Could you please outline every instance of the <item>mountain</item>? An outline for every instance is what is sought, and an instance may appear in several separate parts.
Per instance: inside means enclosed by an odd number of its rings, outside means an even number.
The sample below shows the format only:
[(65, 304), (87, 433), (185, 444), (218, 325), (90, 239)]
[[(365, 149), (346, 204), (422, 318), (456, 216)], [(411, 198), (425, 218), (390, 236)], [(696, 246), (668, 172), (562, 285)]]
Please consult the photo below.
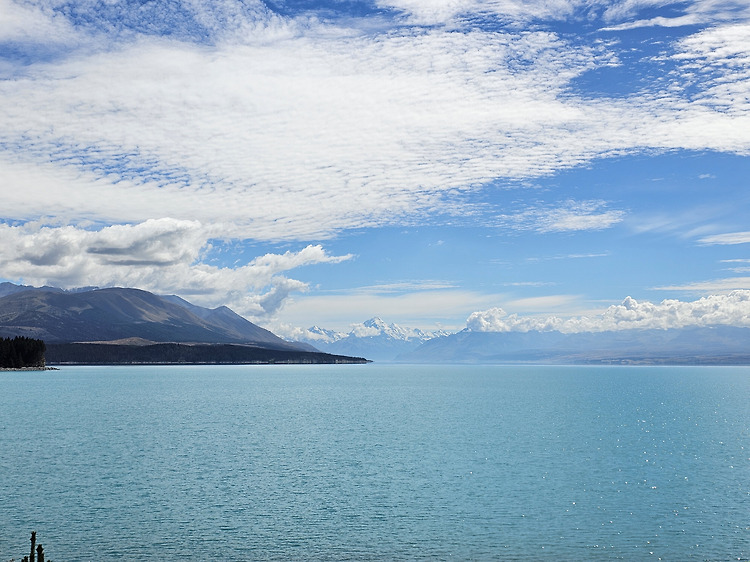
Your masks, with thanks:
[(264, 348), (299, 350), (309, 349), (285, 341), (268, 331), (248, 321), (225, 307), (209, 309), (196, 306), (178, 297), (162, 297), (142, 290), (126, 288), (95, 289), (70, 292), (52, 288), (25, 288), (14, 290), (3, 283), (4, 296), (0, 297), (0, 337), (25, 336), (44, 340), (48, 343), (65, 342), (93, 342), (123, 340), (134, 338), (155, 342), (228, 343), (252, 344)]
[(427, 363), (544, 363), (567, 364), (608, 363), (639, 364), (750, 364), (750, 328), (722, 326), (658, 330), (629, 330), (564, 334), (560, 332), (476, 332), (465, 330), (455, 334), (429, 340), (414, 350), (400, 355), (397, 361)]
[(38, 291), (61, 292), (65, 291), (62, 289), (51, 287), (42, 287), (40, 288), (22, 285), (18, 285), (8, 282), (2, 282), (0, 285), (0, 298), (9, 295), (24, 291)]
[(391, 361), (400, 355), (414, 350), (424, 342), (436, 337), (445, 336), (448, 332), (427, 332), (423, 330), (403, 327), (396, 324), (389, 324), (376, 317), (354, 326), (350, 332), (346, 333), (329, 330), (314, 326), (306, 330), (304, 337), (297, 340), (309, 344), (322, 351), (336, 354), (362, 356), (381, 361)]
[(12, 294), (24, 291), (56, 292), (63, 293), (70, 293), (83, 292), (91, 290), (98, 289), (98, 287), (84, 287), (67, 290), (61, 288), (46, 286), (40, 287), (36, 287), (24, 285), (19, 285), (9, 282), (2, 282), (0, 285), (0, 298)]

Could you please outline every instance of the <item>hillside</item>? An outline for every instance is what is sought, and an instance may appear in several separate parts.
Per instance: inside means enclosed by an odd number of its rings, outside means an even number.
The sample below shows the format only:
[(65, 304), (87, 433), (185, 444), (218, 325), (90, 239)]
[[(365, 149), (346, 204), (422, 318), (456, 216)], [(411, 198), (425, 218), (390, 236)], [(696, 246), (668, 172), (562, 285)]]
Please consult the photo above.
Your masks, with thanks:
[(248, 321), (225, 307), (210, 309), (195, 306), (177, 297), (161, 297), (143, 290), (124, 288), (95, 289), (76, 292), (65, 292), (58, 289), (41, 289), (10, 291), (6, 288), (6, 295), (0, 298), (0, 337), (26, 336), (44, 340), (48, 343), (105, 341), (139, 338), (152, 342), (229, 343), (254, 344), (268, 348), (300, 350), (308, 348), (286, 342), (272, 333)]

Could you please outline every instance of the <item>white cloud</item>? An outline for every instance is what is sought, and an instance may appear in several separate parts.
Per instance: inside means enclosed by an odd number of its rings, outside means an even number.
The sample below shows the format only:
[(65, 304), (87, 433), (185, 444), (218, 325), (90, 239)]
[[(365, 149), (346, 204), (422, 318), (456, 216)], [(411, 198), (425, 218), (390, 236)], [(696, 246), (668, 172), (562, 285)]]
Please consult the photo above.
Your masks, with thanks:
[(701, 23), (701, 19), (694, 14), (671, 18), (663, 17), (656, 17), (644, 20), (637, 20), (603, 28), (604, 31), (621, 31), (635, 29), (645, 27), (652, 27), (656, 26), (665, 27), (678, 27), (691, 25), (695, 25)]
[(748, 94), (750, 87), (750, 23), (742, 23), (714, 27), (689, 36), (679, 41), (673, 59), (679, 62), (680, 66), (674, 78), (674, 83), (686, 87), (696, 87), (699, 93), (691, 95), (693, 107), (706, 107), (728, 116), (747, 116), (750, 105)]
[(739, 289), (750, 289), (750, 277), (735, 277), (699, 282), (690, 283), (682, 285), (654, 287), (654, 290), (677, 291), (694, 292), (698, 293), (728, 291)]
[[(586, 99), (567, 90), (571, 80), (587, 70), (613, 63), (614, 55), (601, 47), (574, 43), (549, 32), (459, 32), (413, 29), (362, 35), (320, 24), (283, 35), (265, 28), (243, 42), (225, 40), (209, 47), (142, 36), (113, 50), (81, 54), (52, 65), (34, 64), (18, 76), (0, 83), (4, 109), (0, 119), (0, 176), (13, 188), (4, 207), (7, 218), (34, 219), (54, 209), (60, 218), (135, 223), (160, 216), (166, 208), (173, 217), (232, 226), (231, 237), (262, 239), (319, 239), (349, 228), (396, 223), (410, 217), (461, 212), (461, 195), (497, 178), (535, 178), (598, 158), (646, 148), (714, 149), (745, 154), (750, 151), (750, 112), (742, 98), (750, 89), (737, 67), (724, 83), (705, 91), (698, 103), (670, 92), (628, 99)], [(567, 209), (540, 217), (539, 229), (550, 231), (607, 228), (622, 218), (618, 210)], [(680, 64), (709, 64), (706, 39), (680, 42)], [(740, 54), (746, 35), (722, 30), (713, 42)], [(25, 194), (46, 192), (50, 200), (29, 198)], [(56, 189), (46, 189), (49, 177)]]
[(705, 245), (733, 245), (746, 243), (750, 243), (750, 231), (746, 231), (742, 232), (734, 232), (708, 236), (700, 239), (698, 243)]
[(290, 334), (290, 325), (308, 327), (316, 325), (335, 330), (347, 332), (351, 329), (351, 322), (358, 319), (362, 321), (377, 316), (388, 319), (388, 321), (426, 330), (434, 330), (439, 327), (451, 331), (460, 330), (463, 326), (455, 319), (464, 317), (466, 311), (487, 306), (501, 298), (501, 295), (489, 295), (461, 289), (451, 289), (415, 290), (397, 293), (383, 292), (375, 288), (370, 290), (362, 289), (333, 294), (308, 294), (300, 298), (293, 296), (285, 303), (283, 311), (284, 324), (273, 324), (271, 328), (277, 333)]
[(20, 4), (11, 0), (0, 0), (0, 41), (5, 42), (29, 43), (46, 42), (56, 42), (61, 47), (68, 42), (78, 43), (80, 38), (73, 27), (64, 16), (52, 12), (26, 3)]
[(452, 289), (457, 287), (454, 283), (446, 281), (434, 280), (413, 280), (411, 281), (405, 281), (359, 287), (352, 289), (349, 293), (356, 294), (400, 294), (423, 291)]
[(592, 317), (582, 316), (563, 319), (555, 316), (543, 317), (526, 317), (515, 314), (508, 315), (503, 309), (496, 307), (472, 313), (467, 320), (467, 328), (472, 331), (488, 332), (531, 331), (559, 331), (565, 333), (594, 332), (636, 329), (662, 329), (683, 328), (693, 326), (707, 326), (726, 325), (750, 327), (750, 290), (739, 290), (723, 295), (713, 295), (689, 302), (670, 299), (657, 304), (646, 301), (639, 302), (629, 296), (619, 305), (610, 306), (602, 314)]
[(353, 256), (330, 256), (320, 245), (310, 245), (298, 251), (264, 255), (236, 268), (216, 267), (203, 262), (203, 253), (208, 247), (212, 229), (206, 228), (199, 222), (164, 218), (133, 225), (116, 225), (90, 230), (69, 226), (47, 226), (33, 222), (18, 226), (0, 224), (0, 267), (5, 278), (18, 280), (31, 285), (50, 285), (68, 288), (83, 286), (119, 286), (136, 287), (162, 294), (179, 294), (206, 306), (228, 305), (240, 313), (256, 319), (267, 319), (279, 310), (291, 292), (307, 290), (307, 284), (287, 277), (286, 272), (305, 265), (342, 262)]
[(407, 14), (411, 22), (428, 25), (451, 22), (461, 16), (470, 15), (491, 15), (498, 16), (508, 21), (526, 21), (532, 19), (560, 19), (570, 15), (585, 3), (579, 0), (424, 0), (378, 0), (378, 6), (394, 8)]
[(554, 210), (545, 217), (540, 225), (540, 230), (544, 232), (552, 232), (586, 230), (598, 230), (607, 228), (622, 220), (624, 212), (611, 210), (602, 212), (597, 212), (602, 206), (596, 203), (587, 203), (575, 208), (564, 208)]
[(720, 260), (721, 263), (740, 264), (733, 267), (725, 268), (729, 271), (736, 273), (750, 273), (750, 259), (731, 259), (727, 260)]
[[(604, 29), (613, 31), (654, 26), (674, 27), (686, 25), (708, 24), (750, 18), (750, 8), (744, 0), (694, 0), (687, 2), (680, 0), (378, 0), (378, 6), (394, 8), (406, 14), (411, 22), (428, 25), (457, 23), (464, 17), (496, 17), (506, 22), (520, 24), (535, 20), (562, 20), (574, 17), (593, 19), (600, 17), (605, 21), (614, 24)], [(661, 8), (670, 8), (673, 13), (680, 14), (669, 17), (661, 16), (644, 19), (637, 19), (640, 13)]]
[(520, 230), (531, 229), (542, 233), (590, 230), (599, 230), (608, 228), (623, 220), (625, 212), (617, 210), (606, 210), (606, 204), (601, 201), (566, 201), (557, 206), (541, 205), (510, 215), (501, 215), (496, 219), (500, 225)]
[[(645, 8), (683, 5), (665, 1), (502, 0), (485, 2), (473, 0), (384, 0), (378, 5), (402, 10), (416, 21), (453, 22), (453, 26), (420, 28), (408, 26), (359, 30), (308, 19), (290, 20), (272, 14), (259, 2), (170, 2), (142, 8), (189, 13), (172, 38), (151, 34), (136, 2), (99, 3), (100, 10), (125, 10), (115, 23), (91, 14), (85, 25), (63, 17), (63, 9), (83, 12), (95, 3), (55, 0), (19, 3), (0, 0), (0, 38), (56, 54), (53, 63), (41, 55), (34, 63), (7, 63), (0, 70), (0, 180), (3, 186), (2, 219), (43, 222), (0, 228), (8, 247), (1, 250), (3, 276), (32, 283), (130, 285), (165, 292), (198, 293), (254, 316), (297, 304), (288, 295), (306, 287), (283, 272), (306, 263), (334, 263), (350, 256), (330, 256), (318, 245), (280, 256), (270, 255), (233, 269), (212, 267), (200, 259), (209, 239), (320, 240), (347, 229), (377, 226), (466, 211), (464, 196), (495, 180), (536, 178), (601, 158), (643, 150), (704, 149), (750, 155), (750, 25), (719, 25), (665, 47), (664, 57), (680, 67), (668, 85), (624, 99), (592, 98), (571, 89), (572, 81), (589, 70), (617, 64), (617, 47), (542, 31), (486, 31), (463, 28), (457, 17), (472, 12), (514, 20), (563, 18), (584, 9), (603, 13), (607, 21), (620, 22)], [(598, 200), (544, 204), (500, 217), (505, 228), (560, 232), (609, 228), (625, 216)], [(433, 301), (416, 291), (389, 299), (373, 290), (356, 305), (364, 318), (380, 312), (369, 307), (424, 315)], [(741, 4), (705, 1), (684, 8), (687, 15), (700, 12), (715, 22)], [(446, 307), (485, 306), (484, 297), (445, 288)], [(305, 307), (352, 306), (313, 298)], [(74, 228), (88, 219), (97, 228)], [(206, 41), (191, 40), (205, 31)]]
[[(677, 0), (626, 0), (622, 2), (615, 2), (604, 11), (605, 18), (611, 21), (620, 21), (629, 20), (603, 29), (607, 30), (616, 31), (655, 26), (668, 27), (714, 24), (732, 21), (738, 21), (750, 19), (750, 8), (744, 0), (694, 0), (690, 2), (684, 2)], [(630, 18), (637, 15), (639, 11), (645, 8), (658, 8), (667, 6), (684, 10), (682, 14), (669, 17), (660, 16), (644, 19), (631, 20)]]

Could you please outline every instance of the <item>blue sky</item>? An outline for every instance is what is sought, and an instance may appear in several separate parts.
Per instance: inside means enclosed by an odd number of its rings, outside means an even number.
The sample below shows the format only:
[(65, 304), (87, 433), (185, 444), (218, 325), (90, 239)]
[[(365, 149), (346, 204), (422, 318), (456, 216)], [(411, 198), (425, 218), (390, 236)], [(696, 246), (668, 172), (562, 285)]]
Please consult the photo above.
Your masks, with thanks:
[(414, 327), (503, 329), (566, 325), (604, 326), (613, 315), (649, 326), (683, 325), (692, 321), (750, 325), (750, 6), (745, 1), (591, 0), (522, 1), (518, 0), (222, 1), (206, 4), (187, 0), (118, 1), (0, 0), (0, 279), (60, 286), (133, 286), (211, 306), (226, 305), (281, 335), (316, 324), (341, 331), (372, 316)]

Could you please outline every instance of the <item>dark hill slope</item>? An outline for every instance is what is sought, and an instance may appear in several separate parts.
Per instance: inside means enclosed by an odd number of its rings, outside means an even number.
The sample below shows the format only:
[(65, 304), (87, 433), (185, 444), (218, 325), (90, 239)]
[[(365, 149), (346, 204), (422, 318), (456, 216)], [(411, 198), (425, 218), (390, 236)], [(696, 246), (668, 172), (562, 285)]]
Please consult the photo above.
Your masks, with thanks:
[(31, 290), (15, 292), (0, 298), (0, 336), (10, 337), (18, 335), (42, 339), (49, 343), (62, 342), (110, 341), (131, 338), (140, 338), (156, 342), (251, 343), (267, 348), (288, 349), (300, 349), (241, 317), (225, 307), (212, 310), (194, 306), (184, 301), (184, 306), (143, 290), (123, 288), (110, 288), (71, 293), (57, 291)]
[(145, 345), (127, 345), (103, 343), (59, 343), (48, 345), (46, 353), (47, 365), (68, 365), (72, 364), (101, 365), (123, 364), (132, 365), (157, 364), (348, 364), (360, 364), (367, 363), (367, 359), (291, 349), (280, 349), (240, 344), (208, 344), (156, 343)]

